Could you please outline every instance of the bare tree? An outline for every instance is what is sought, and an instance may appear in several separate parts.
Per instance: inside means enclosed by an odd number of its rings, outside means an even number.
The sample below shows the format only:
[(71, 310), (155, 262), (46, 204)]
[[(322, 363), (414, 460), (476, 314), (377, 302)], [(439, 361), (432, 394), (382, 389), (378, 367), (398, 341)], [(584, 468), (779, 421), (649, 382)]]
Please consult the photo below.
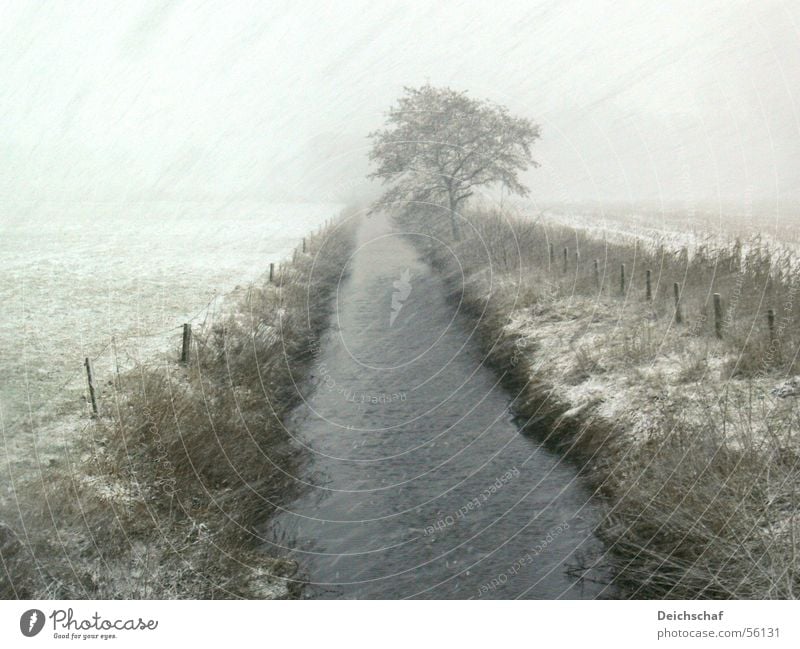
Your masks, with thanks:
[(467, 93), (425, 85), (419, 88), (406, 88), (396, 107), (390, 108), (385, 128), (370, 134), (373, 144), (369, 159), (377, 164), (377, 170), (369, 175), (391, 185), (376, 205), (409, 207), (416, 203), (438, 203), (448, 206), (454, 240), (459, 240), (458, 209), (478, 186), (500, 185), (515, 195), (528, 195), (528, 189), (518, 180), (518, 174), (530, 166), (539, 166), (532, 158), (531, 147), (540, 136), (540, 127), (528, 119), (512, 116), (505, 107), (468, 97)]

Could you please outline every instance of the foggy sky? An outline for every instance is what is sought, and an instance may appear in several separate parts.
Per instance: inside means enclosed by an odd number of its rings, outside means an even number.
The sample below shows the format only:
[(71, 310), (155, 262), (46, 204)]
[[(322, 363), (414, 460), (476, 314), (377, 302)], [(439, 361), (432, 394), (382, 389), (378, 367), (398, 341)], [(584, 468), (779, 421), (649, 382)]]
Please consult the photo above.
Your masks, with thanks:
[(800, 197), (800, 2), (783, 0), (748, 2), (677, 1), (549, 2), (297, 2), (16, 2), (0, 7), (0, 149), (3, 158), (0, 187), (5, 202), (35, 198), (81, 200), (246, 198), (319, 201), (341, 200), (360, 189), (366, 167), (367, 133), (380, 125), (385, 111), (406, 85), (447, 85), (502, 103), (542, 124), (544, 136), (535, 149), (541, 168), (525, 175), (535, 200), (674, 200), (781, 201)]

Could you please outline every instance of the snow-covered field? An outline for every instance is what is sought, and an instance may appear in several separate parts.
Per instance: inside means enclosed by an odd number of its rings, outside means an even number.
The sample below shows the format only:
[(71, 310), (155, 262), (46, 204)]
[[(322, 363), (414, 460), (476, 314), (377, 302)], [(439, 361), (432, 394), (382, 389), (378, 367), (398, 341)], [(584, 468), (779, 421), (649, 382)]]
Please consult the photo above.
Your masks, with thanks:
[(290, 204), (181, 202), (101, 203), (75, 203), (4, 204), (0, 209), (0, 398), (0, 429), (8, 445), (16, 423), (29, 418), (39, 426), (60, 409), (83, 405), (84, 389), (83, 359), (87, 356), (94, 357), (98, 383), (106, 383), (115, 371), (114, 350), (120, 366), (129, 367), (134, 360), (177, 354), (181, 324), (193, 317), (202, 322), (210, 302), (212, 311), (217, 296), (258, 278), (270, 264), (290, 255), (304, 235), (338, 213), (342, 206), (331, 204)]
[(753, 211), (724, 209), (665, 209), (643, 208), (635, 209), (550, 206), (535, 208), (525, 203), (514, 207), (517, 214), (543, 223), (580, 229), (599, 239), (614, 243), (630, 244), (634, 239), (651, 247), (663, 246), (667, 250), (688, 249), (690, 255), (697, 245), (728, 245), (739, 239), (746, 247), (759, 239), (776, 251), (789, 250), (795, 253), (800, 252), (800, 206), (770, 212), (765, 206)]

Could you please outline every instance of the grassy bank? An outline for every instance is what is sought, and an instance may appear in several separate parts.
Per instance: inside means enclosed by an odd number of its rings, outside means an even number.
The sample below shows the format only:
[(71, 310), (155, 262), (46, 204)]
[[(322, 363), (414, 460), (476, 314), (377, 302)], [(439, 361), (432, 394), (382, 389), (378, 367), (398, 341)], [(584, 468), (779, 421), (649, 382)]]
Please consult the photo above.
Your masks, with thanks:
[(353, 246), (353, 228), (340, 222), (307, 237), (307, 251), (277, 268), (272, 283), (267, 277), (227, 299), (221, 315), (195, 330), (189, 363), (152, 362), (115, 377), (104, 390), (100, 414), (84, 431), (65, 458), (15, 484), (15, 501), (0, 515), (0, 598), (269, 598), (293, 596), (286, 578), (294, 572), (295, 565), (264, 550), (255, 529), (279, 505), (296, 494), (298, 486), (293, 478), (304, 459), (281, 422), (299, 399), (295, 384), (303, 379), (329, 315), (331, 300)]
[[(792, 598), (800, 594), (798, 503), (798, 399), (792, 378), (797, 371), (800, 346), (800, 273), (788, 253), (777, 254), (758, 240), (675, 249), (628, 240), (609, 243), (580, 229), (513, 218), (495, 211), (468, 212), (463, 241), (451, 243), (443, 215), (405, 217), (405, 227), (432, 235), (426, 255), (447, 278), (466, 311), (475, 319), (488, 357), (515, 396), (515, 408), (533, 430), (573, 458), (592, 481), (607, 512), (598, 530), (607, 545), (618, 583), (634, 597)], [(716, 329), (713, 294), (721, 295), (721, 321)], [(675, 307), (674, 284), (678, 283), (680, 318)], [(452, 246), (452, 252), (435, 242), (437, 237)], [(646, 288), (646, 270), (650, 270), (650, 300)], [(773, 309), (772, 327), (766, 316)]]

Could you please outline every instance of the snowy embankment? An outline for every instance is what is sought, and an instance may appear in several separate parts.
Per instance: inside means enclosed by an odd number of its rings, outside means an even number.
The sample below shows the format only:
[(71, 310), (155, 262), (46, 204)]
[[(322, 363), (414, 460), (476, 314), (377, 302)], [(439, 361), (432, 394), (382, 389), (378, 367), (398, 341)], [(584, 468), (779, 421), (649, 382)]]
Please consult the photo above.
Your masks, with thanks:
[[(0, 349), (9, 350), (0, 357), (0, 426), (3, 462), (11, 473), (30, 472), (66, 459), (69, 444), (86, 425), (89, 411), (84, 358), (91, 357), (101, 403), (114, 401), (114, 382), (119, 374), (141, 365), (172, 365), (180, 352), (182, 323), (189, 322), (195, 327), (209, 326), (224, 314), (226, 301), (235, 304), (240, 293), (273, 263), (290, 256), (303, 237), (342, 210), (339, 204), (274, 204), (252, 201), (31, 202), (9, 202), (0, 206), (0, 268), (4, 279), (0, 286), (4, 314), (0, 321)], [(8, 479), (0, 481), (0, 500), (13, 498), (13, 486)]]
[[(283, 426), (283, 419), (297, 403), (296, 383), (304, 379), (316, 340), (327, 325), (332, 297), (353, 247), (352, 226), (343, 216), (335, 223), (307, 235), (303, 250), (247, 288), (230, 293), (214, 318), (194, 328), (187, 363), (179, 362), (177, 353), (115, 373), (104, 385), (96, 418), (85, 417), (77, 439), (64, 444), (62, 456), (46, 464), (37, 461), (35, 474), (12, 479), (12, 506), (3, 509), (0, 532), (3, 556), (0, 597), (51, 598), (270, 598), (291, 596), (295, 592), (293, 563), (264, 553), (255, 527), (268, 519), (275, 507), (293, 497), (299, 487), (292, 477), (305, 459)], [(51, 432), (67, 439), (54, 422)]]
[[(800, 339), (794, 325), (800, 318), (797, 265), (787, 252), (777, 253), (766, 245), (716, 245), (693, 252), (632, 243), (627, 234), (617, 239), (572, 224), (563, 226), (481, 212), (468, 215), (474, 234), (454, 246), (455, 256), (431, 246), (427, 251), (435, 265), (447, 275), (484, 341), (488, 357), (515, 396), (514, 408), (535, 433), (579, 462), (608, 509), (598, 531), (605, 540), (620, 584), (638, 597), (793, 597), (800, 593), (798, 495), (800, 464), (797, 424), (800, 411), (796, 361)], [(719, 324), (711, 295), (720, 294)], [(676, 309), (672, 291), (677, 284), (681, 299)], [(646, 292), (646, 276), (651, 280), (650, 297)], [(415, 224), (427, 233), (431, 226)]]

